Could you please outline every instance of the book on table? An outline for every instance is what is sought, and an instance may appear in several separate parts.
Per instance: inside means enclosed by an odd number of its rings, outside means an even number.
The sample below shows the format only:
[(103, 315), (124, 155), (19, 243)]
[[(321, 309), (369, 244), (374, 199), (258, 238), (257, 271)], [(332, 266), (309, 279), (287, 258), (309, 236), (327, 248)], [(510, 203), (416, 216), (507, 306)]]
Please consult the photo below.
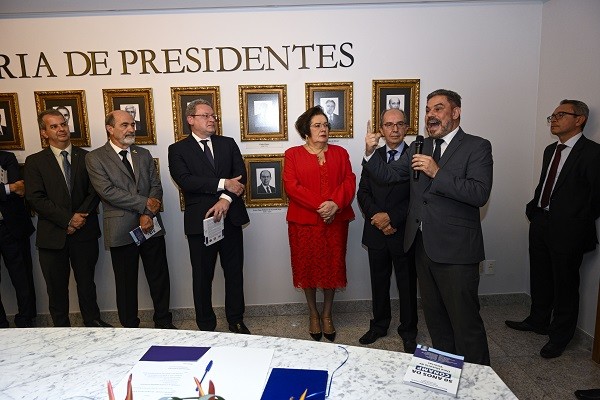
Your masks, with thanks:
[(465, 357), (445, 352), (423, 345), (418, 345), (412, 358), (404, 377), (404, 382), (417, 387), (434, 391), (450, 395), (456, 397), (461, 374)]

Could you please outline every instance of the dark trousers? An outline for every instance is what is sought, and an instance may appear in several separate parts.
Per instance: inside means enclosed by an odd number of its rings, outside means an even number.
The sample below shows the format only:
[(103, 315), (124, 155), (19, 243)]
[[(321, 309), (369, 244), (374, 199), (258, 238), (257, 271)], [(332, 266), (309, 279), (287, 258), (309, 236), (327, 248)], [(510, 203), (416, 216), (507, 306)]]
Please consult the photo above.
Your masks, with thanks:
[(188, 242), (192, 267), (194, 304), (196, 313), (196, 320), (199, 330), (214, 331), (217, 325), (216, 316), (212, 307), (212, 285), (217, 255), (220, 257), (220, 262), (224, 272), (225, 288), (225, 308), (226, 318), (229, 324), (235, 324), (243, 321), (245, 307), (243, 287), (243, 236), (242, 227), (231, 224), (225, 219), (224, 239), (209, 246), (204, 245), (204, 235), (188, 235)]
[(170, 281), (164, 236), (150, 238), (139, 246), (134, 243), (127, 245), (110, 248), (112, 264), (115, 277), (116, 296), (119, 319), (122, 326), (130, 328), (137, 328), (140, 323), (138, 316), (138, 282), (139, 260), (141, 258), (149, 287), (154, 309), (153, 321), (157, 324), (165, 325), (172, 322), (172, 315), (169, 310), (170, 292)]
[(482, 318), (479, 313), (480, 307), (478, 296), (479, 274), (478, 264), (443, 264), (432, 261), (427, 255), (423, 245), (422, 235), (419, 231), (415, 240), (415, 248), (417, 271), (421, 297), (426, 322), (432, 341), (433, 347), (442, 351), (465, 356), (465, 361), (489, 366), (490, 360), (486, 333)]
[(565, 252), (558, 252), (550, 246), (550, 232), (548, 214), (539, 209), (534, 212), (530, 225), (529, 235), (530, 275), (531, 295), (532, 303), (529, 317), (525, 320), (532, 325), (540, 328), (549, 328), (550, 341), (561, 346), (566, 346), (572, 338), (575, 332), (578, 318), (579, 304), (579, 292), (580, 276), (579, 271), (583, 257), (583, 251)]
[(49, 300), (49, 310), (55, 327), (70, 327), (69, 312), (69, 281), (71, 267), (75, 278), (80, 311), (85, 324), (100, 318), (100, 312), (97, 304), (96, 289), (94, 279), (95, 267), (98, 257), (98, 240), (76, 241), (67, 235), (66, 244), (62, 249), (51, 249), (39, 248), (39, 261), (46, 283)]
[[(0, 254), (3, 260), (14, 288), (17, 300), (18, 312), (15, 316), (15, 325), (18, 327), (24, 327), (31, 326), (36, 315), (36, 307), (35, 290), (33, 284), (32, 266), (29, 237), (18, 239), (12, 236), (12, 235), (4, 223), (0, 220)], [(0, 328), (5, 328), (9, 326), (4, 307), (0, 297)]]
[(386, 334), (391, 322), (390, 289), (392, 270), (394, 271), (396, 283), (399, 294), (400, 322), (398, 332), (403, 340), (415, 340), (417, 333), (417, 307), (416, 270), (414, 260), (414, 250), (404, 253), (396, 249), (390, 249), (387, 245), (382, 249), (376, 249), (368, 248), (372, 297), (373, 318), (370, 322), (370, 329), (382, 334)]

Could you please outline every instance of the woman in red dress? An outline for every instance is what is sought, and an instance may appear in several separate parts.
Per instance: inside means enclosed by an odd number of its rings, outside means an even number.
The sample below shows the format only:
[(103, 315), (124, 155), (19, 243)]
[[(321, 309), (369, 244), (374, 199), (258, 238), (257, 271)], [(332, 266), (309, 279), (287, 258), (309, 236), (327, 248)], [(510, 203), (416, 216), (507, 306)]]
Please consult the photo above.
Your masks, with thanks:
[[(306, 140), (306, 144), (288, 149), (285, 153), (283, 179), (286, 192), (290, 200), (287, 215), (289, 241), (291, 252), (291, 262), (294, 286), (304, 290), (310, 314), (309, 331), (314, 340), (320, 340), (323, 333), (328, 340), (333, 341), (336, 333), (332, 319), (332, 307), (335, 290), (346, 286), (346, 250), (349, 222), (355, 217), (351, 204), (356, 192), (356, 177), (352, 171), (348, 153), (344, 148), (328, 143), (330, 125), (321, 107), (317, 106), (308, 110), (299, 117), (295, 126), (301, 137)], [(319, 314), (316, 302), (316, 292), (319, 287), (324, 293), (323, 311)]]

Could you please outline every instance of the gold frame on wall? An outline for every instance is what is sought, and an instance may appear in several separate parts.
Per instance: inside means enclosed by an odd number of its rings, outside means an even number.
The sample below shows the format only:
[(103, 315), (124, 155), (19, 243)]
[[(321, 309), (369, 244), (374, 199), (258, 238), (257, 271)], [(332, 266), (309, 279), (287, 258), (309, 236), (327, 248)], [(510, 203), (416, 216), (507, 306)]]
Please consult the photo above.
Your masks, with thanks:
[(239, 97), (241, 141), (262, 141), (266, 140), (275, 141), (284, 141), (288, 139), (287, 126), (287, 85), (238, 85)]
[(189, 135), (190, 129), (185, 116), (185, 110), (187, 103), (195, 99), (200, 98), (209, 101), (212, 105), (215, 115), (217, 115), (217, 135), (222, 135), (221, 105), (220, 104), (220, 91), (219, 86), (202, 86), (198, 87), (171, 87), (171, 94), (173, 118), (175, 141), (179, 141)]
[[(284, 165), (284, 154), (262, 154), (257, 155), (244, 155), (243, 157), (248, 177), (245, 190), (245, 205), (250, 208), (257, 207), (286, 207), (288, 204), (288, 199), (283, 186), (283, 179), (282, 177)], [(273, 193), (259, 193), (258, 184), (260, 181), (259, 174), (265, 170), (269, 171), (271, 175), (271, 179), (270, 186), (274, 187)]]
[(0, 150), (25, 150), (24, 146), (23, 135), (18, 102), (18, 97), (17, 93), (0, 93), (0, 107), (2, 118), (2, 122), (7, 131), (10, 126), (10, 132), (4, 132), (0, 137)]
[[(50, 109), (65, 109), (70, 114), (68, 120), (72, 144), (81, 147), (91, 147), (90, 136), (90, 131), (88, 119), (85, 92), (84, 90), (70, 90), (66, 91), (34, 91), (37, 113)], [(41, 136), (41, 143), (43, 148), (48, 147), (47, 140)]]
[(156, 130), (154, 116), (154, 109), (152, 92), (152, 88), (132, 88), (128, 89), (102, 89), (103, 94), (105, 115), (114, 110), (125, 109), (126, 106), (133, 106), (139, 113), (139, 120), (136, 120), (136, 144), (145, 145), (151, 144), (156, 145)]
[(332, 101), (335, 107), (334, 112), (334, 118), (328, 122), (331, 126), (329, 136), (333, 138), (353, 138), (353, 82), (314, 82), (312, 83), (305, 83), (305, 103), (307, 109), (320, 104), (325, 112), (327, 103)]
[(391, 98), (401, 98), (401, 108), (405, 113), (408, 124), (407, 134), (412, 135), (418, 134), (419, 114), (420, 79), (399, 79), (397, 80), (373, 80), (372, 87), (372, 112), (373, 130), (379, 130), (379, 121), (381, 113), (386, 109), (390, 108), (388, 104)]

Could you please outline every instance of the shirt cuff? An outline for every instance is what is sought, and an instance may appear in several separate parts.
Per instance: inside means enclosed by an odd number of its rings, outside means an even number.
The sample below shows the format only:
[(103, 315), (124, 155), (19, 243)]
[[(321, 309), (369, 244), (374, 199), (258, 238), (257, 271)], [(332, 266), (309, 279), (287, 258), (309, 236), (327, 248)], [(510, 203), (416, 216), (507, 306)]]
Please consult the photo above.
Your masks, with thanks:
[(5, 192), (7, 196), (11, 194), (10, 189), (10, 188), (9, 184), (5, 184), (4, 187), (5, 185)]
[(220, 199), (226, 199), (229, 203), (233, 203), (231, 202), (233, 201), (231, 197), (225, 194), (221, 194), (220, 197)]
[(217, 191), (224, 191), (225, 189), (225, 179), (223, 178), (219, 180)]

